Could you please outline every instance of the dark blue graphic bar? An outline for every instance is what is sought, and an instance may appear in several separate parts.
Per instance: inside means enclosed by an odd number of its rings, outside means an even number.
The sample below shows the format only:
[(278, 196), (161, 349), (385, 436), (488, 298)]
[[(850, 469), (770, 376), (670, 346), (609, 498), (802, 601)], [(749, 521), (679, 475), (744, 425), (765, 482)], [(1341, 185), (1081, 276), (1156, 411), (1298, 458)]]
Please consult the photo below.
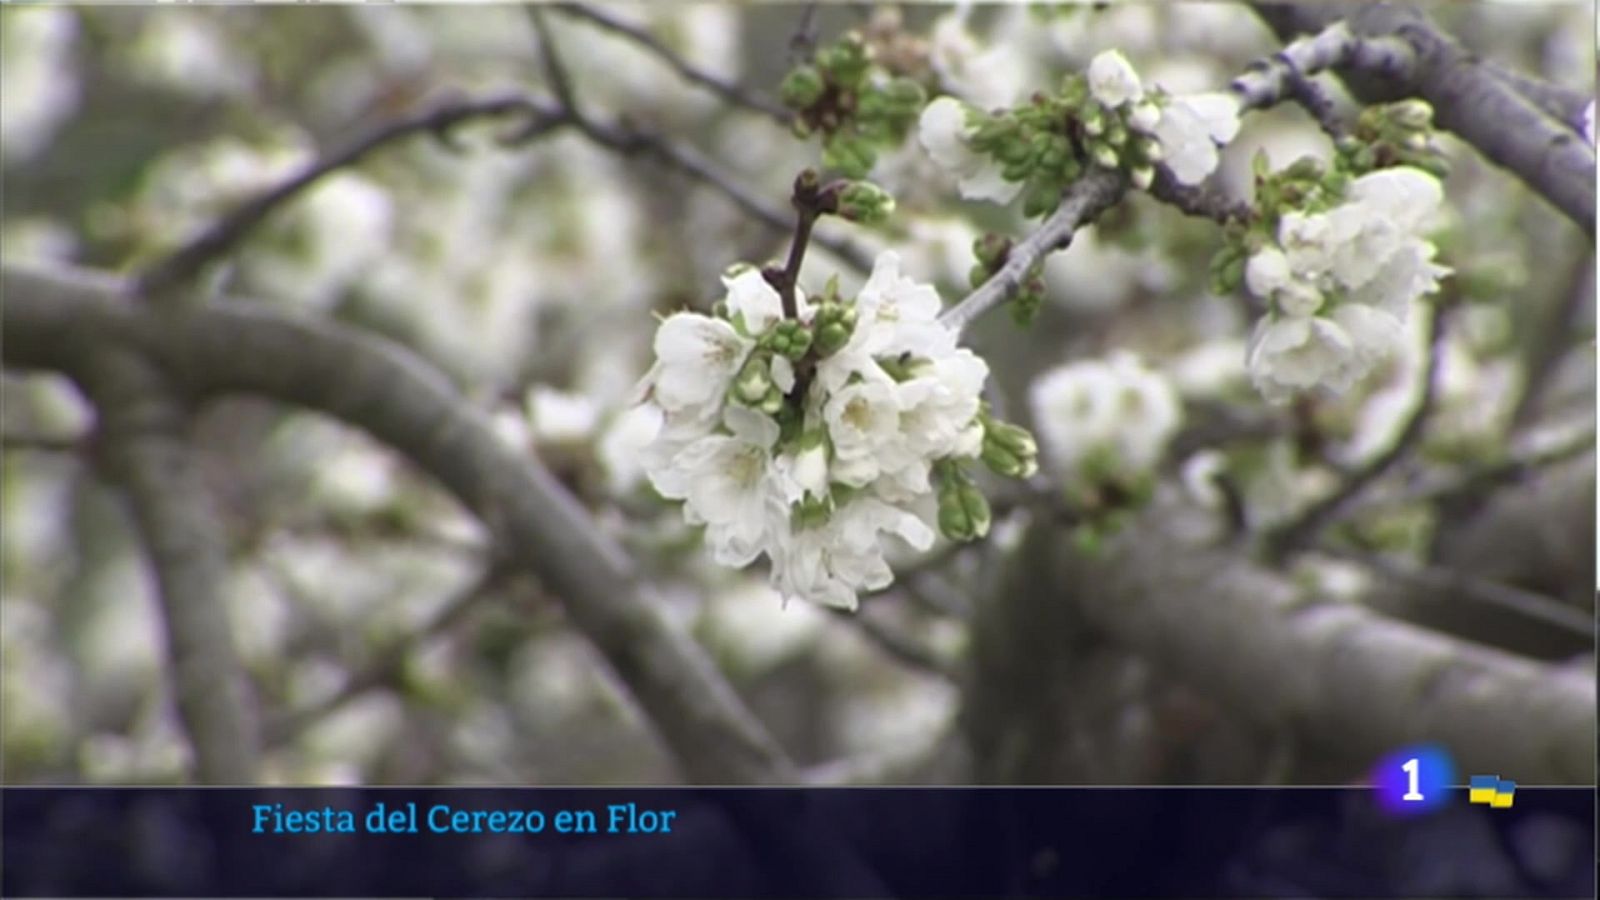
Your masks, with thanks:
[(700, 898), (1017, 897), (1450, 897), (1594, 897), (1595, 797), (1592, 789), (1518, 788), (1510, 808), (1470, 804), (1464, 787), (1443, 808), (1399, 817), (1384, 810), (1371, 789), (554, 789), (303, 789), (7, 788), (0, 792), (0, 892), (9, 897), (459, 896)]

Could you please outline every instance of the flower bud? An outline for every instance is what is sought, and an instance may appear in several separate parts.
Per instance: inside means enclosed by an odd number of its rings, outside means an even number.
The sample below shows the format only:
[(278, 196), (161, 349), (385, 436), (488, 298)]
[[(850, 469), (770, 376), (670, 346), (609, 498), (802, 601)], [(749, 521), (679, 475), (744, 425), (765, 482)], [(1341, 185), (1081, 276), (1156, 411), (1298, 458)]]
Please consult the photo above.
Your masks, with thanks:
[(1148, 190), (1153, 182), (1154, 174), (1154, 169), (1150, 166), (1141, 166), (1132, 170), (1131, 175), (1131, 181), (1138, 188), (1142, 190)]
[(876, 153), (869, 143), (862, 139), (841, 134), (834, 134), (825, 144), (823, 150), (822, 161), (825, 166), (851, 178), (861, 178), (866, 176), (876, 161)]
[(783, 393), (776, 385), (771, 385), (758, 404), (752, 404), (761, 412), (767, 415), (776, 417), (783, 410), (785, 397)]
[(1100, 108), (1096, 106), (1089, 109), (1082, 117), (1081, 123), (1085, 133), (1092, 137), (1097, 137), (1105, 132), (1106, 126), (1105, 118)]
[(1127, 118), (1128, 126), (1138, 131), (1145, 132), (1152, 132), (1161, 118), (1160, 108), (1155, 104), (1147, 101), (1140, 103), (1133, 107)]
[(825, 92), (826, 86), (823, 76), (814, 66), (804, 65), (793, 70), (785, 77), (780, 86), (780, 98), (785, 105), (793, 109), (807, 109), (816, 103)]
[(814, 343), (822, 357), (830, 356), (846, 345), (852, 336), (857, 316), (854, 306), (840, 303), (825, 303), (819, 308), (814, 321), (815, 334)]
[(890, 81), (884, 90), (886, 96), (892, 106), (904, 110), (914, 109), (919, 110), (926, 104), (926, 94), (922, 86), (915, 80), (903, 77), (896, 77)]
[(953, 541), (964, 542), (987, 536), (991, 523), (991, 513), (987, 501), (976, 487), (970, 484), (959, 484), (941, 492), (938, 504), (938, 522), (942, 535)]
[(768, 370), (768, 365), (765, 359), (758, 356), (752, 356), (744, 365), (735, 380), (733, 387), (733, 393), (736, 399), (744, 404), (753, 406), (764, 403), (770, 389), (774, 389)]
[(1103, 168), (1117, 168), (1120, 162), (1117, 154), (1113, 148), (1106, 144), (1099, 144), (1094, 147), (1092, 156), (1095, 163)]
[(837, 214), (848, 220), (865, 224), (877, 224), (885, 221), (895, 208), (895, 202), (893, 197), (873, 183), (864, 181), (855, 181), (846, 186), (839, 197)]
[(1425, 129), (1431, 124), (1433, 110), (1429, 103), (1420, 99), (1413, 98), (1391, 105), (1389, 113), (1391, 120), (1405, 128), (1414, 129)]
[(791, 505), (791, 527), (798, 530), (825, 525), (831, 517), (833, 506), (830, 498), (826, 495), (815, 497), (809, 495)]
[(987, 420), (986, 439), (995, 443), (1023, 459), (1031, 459), (1037, 456), (1038, 449), (1034, 438), (1025, 428), (1011, 423)]

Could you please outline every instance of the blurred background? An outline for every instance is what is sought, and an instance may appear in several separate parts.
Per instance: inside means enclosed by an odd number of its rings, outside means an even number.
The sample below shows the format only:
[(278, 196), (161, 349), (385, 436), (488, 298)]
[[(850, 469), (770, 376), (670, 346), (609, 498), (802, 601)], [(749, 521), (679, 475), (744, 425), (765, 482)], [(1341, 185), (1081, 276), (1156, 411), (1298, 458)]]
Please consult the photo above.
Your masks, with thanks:
[[(502, 146), (506, 123), (489, 121), (395, 143), (307, 189), (211, 275), (219, 291), (385, 335), (423, 355), (494, 416), (505, 437), (537, 454), (644, 566), (670, 614), (688, 628), (795, 760), (817, 779), (955, 782), (1008, 771), (971, 732), (993, 683), (973, 676), (975, 655), (1057, 651), (981, 646), (983, 610), (1048, 585), (1025, 549), (1027, 509), (1002, 514), (989, 541), (900, 560), (898, 582), (854, 617), (778, 600), (762, 572), (714, 567), (677, 509), (651, 496), (638, 463), (645, 432), (627, 397), (647, 365), (656, 314), (714, 303), (727, 265), (781, 255), (788, 238), (710, 186), (647, 154), (621, 154), (571, 129), (524, 145)], [(223, 517), (232, 567), (225, 602), (266, 730), (264, 783), (647, 783), (676, 780), (671, 760), (593, 650), (531, 578), (485, 575), (486, 530), (405, 460), (335, 420), (238, 397), (203, 406), (192, 434), (206, 483)], [(0, 8), (0, 245), (6, 259), (131, 271), (330, 148), (434, 102), (511, 90), (550, 94), (527, 10), (516, 6), (422, 7), (367, 5), (331, 7), (97, 6)], [(192, 755), (174, 712), (152, 577), (119, 499), (90, 462), (94, 410), (65, 378), (5, 373), (0, 474), (0, 742), (6, 783), (170, 783), (187, 779)], [(1218, 229), (1139, 196), (1110, 213), (1047, 264), (1047, 308), (1030, 332), (997, 313), (967, 335), (995, 370), (1000, 407), (1025, 421), (1029, 382), (1055, 365), (1134, 350), (1178, 389), (1189, 425), (1230, 409), (1269, 421), (1262, 438), (1225, 448), (1237, 509), (1229, 510), (1180, 466), (1205, 443), (1174, 451), (1161, 490), (1212, 526), (1233, 514), (1255, 530), (1282, 521), (1388, 443), (1409, 406), (1426, 339), (1348, 396), (1289, 414), (1265, 410), (1243, 370), (1250, 310), (1207, 288)], [(905, 70), (988, 105), (1009, 105), (1117, 46), (1150, 81), (1179, 92), (1216, 89), (1280, 44), (1245, 5), (1124, 3), (1051, 8), (637, 3), (596, 7), (645, 29), (680, 58), (770, 98), (798, 53), (856, 27)], [(1407, 480), (1468, 472), (1514, 449), (1553, 447), (1594, 426), (1594, 246), (1523, 184), (1445, 135), (1451, 219), (1438, 241), (1463, 295), (1444, 343), (1437, 406)], [(1036, 688), (1071, 702), (1051, 707), (1052, 763), (1011, 779), (1095, 783), (1248, 783), (1352, 779), (1362, 770), (1335, 747), (1285, 748), (1286, 737), (1253, 725), (1234, 702), (1187, 686), (1147, 655), (1089, 635), (1058, 651), (1072, 660)], [(1526, 590), (1592, 616), (1595, 543), (1593, 453), (1574, 452), (1509, 497), (1470, 491), (1451, 505), (1402, 501), (1366, 526), (1395, 557)], [(593, 118), (649, 130), (710, 160), (722, 177), (782, 212), (796, 171), (818, 163), (818, 143), (682, 79), (654, 53), (584, 17), (547, 13), (578, 99)], [(898, 198), (899, 214), (879, 230), (830, 221), (828, 231), (866, 249), (897, 248), (911, 276), (938, 284), (948, 303), (965, 294), (974, 238), (986, 230), (1024, 233), (1017, 211), (965, 203), (912, 139), (882, 157), (872, 176)], [(1592, 666), (1593, 641), (1486, 605), (1444, 602), (1369, 565), (1309, 556), (1278, 573), (1309, 589), (1537, 660)], [(1432, 7), (1436, 20), (1475, 52), (1524, 73), (1593, 94), (1594, 9), (1587, 3), (1474, 3)], [(1258, 148), (1277, 166), (1332, 151), (1310, 117), (1291, 105), (1251, 116), (1225, 155), (1218, 185), (1243, 197)], [(818, 249), (802, 278), (814, 290), (837, 271), (848, 291), (864, 277), (848, 260)]]

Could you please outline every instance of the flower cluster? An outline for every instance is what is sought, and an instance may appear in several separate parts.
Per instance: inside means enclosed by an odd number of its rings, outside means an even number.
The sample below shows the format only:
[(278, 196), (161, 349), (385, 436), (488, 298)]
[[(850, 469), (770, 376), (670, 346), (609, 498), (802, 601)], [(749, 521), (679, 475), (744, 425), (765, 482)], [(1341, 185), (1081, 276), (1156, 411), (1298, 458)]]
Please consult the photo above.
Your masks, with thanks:
[(1107, 51), (1096, 56), (1085, 75), (1068, 74), (1056, 95), (1036, 94), (1027, 105), (987, 114), (948, 96), (927, 105), (919, 124), (919, 139), (932, 158), (956, 177), (963, 197), (1006, 203), (1023, 193), (1025, 215), (1045, 215), (1054, 209), (1062, 190), (1091, 166), (1126, 170), (1135, 184), (1146, 189), (1154, 179), (1154, 165), (1161, 161), (1181, 183), (1192, 185), (1204, 180), (1219, 165), (1218, 147), (1237, 135), (1240, 109), (1237, 99), (1225, 92), (1176, 97), (1158, 89), (1146, 90), (1137, 73), (1120, 52)]
[(835, 44), (818, 51), (814, 60), (791, 71), (779, 86), (782, 102), (796, 113), (794, 128), (800, 138), (819, 131), (823, 137), (823, 165), (849, 178), (864, 178), (876, 162), (878, 147), (899, 144), (927, 100), (922, 85), (913, 79), (891, 75), (873, 61), (872, 50), (858, 33), (850, 32)]
[(1371, 172), (1349, 182), (1336, 205), (1320, 211), (1288, 210), (1279, 215), (1275, 234), (1248, 257), (1242, 272), (1248, 291), (1270, 304), (1267, 314), (1258, 322), (1249, 344), (1247, 363), (1253, 382), (1269, 401), (1282, 402), (1297, 392), (1317, 387), (1340, 394), (1391, 355), (1401, 338), (1411, 304), (1435, 290), (1448, 269), (1433, 262), (1436, 247), (1424, 237), (1436, 219), (1444, 196), (1439, 180), (1430, 173), (1404, 166)]
[(1149, 491), (1152, 474), (1183, 417), (1177, 392), (1165, 376), (1144, 366), (1134, 354), (1118, 352), (1106, 358), (1079, 361), (1062, 366), (1038, 376), (1030, 390), (1030, 405), (1048, 466), (1080, 506), (1092, 508), (1117, 497), (1138, 498)]
[(771, 560), (773, 585), (786, 597), (854, 609), (859, 591), (882, 589), (892, 581), (883, 538), (889, 534), (920, 550), (932, 545), (934, 522), (949, 539), (970, 540), (987, 534), (990, 509), (965, 468), (977, 458), (1000, 474), (1024, 478), (1035, 470), (1036, 447), (1026, 431), (987, 416), (979, 396), (989, 371), (985, 361), (957, 345), (955, 333), (937, 321), (942, 302), (933, 288), (901, 275), (897, 255), (885, 252), (855, 299), (842, 298), (833, 283), (816, 299), (795, 294), (788, 316), (780, 292), (762, 272), (748, 267), (724, 278), (728, 294), (715, 316), (679, 312), (663, 320), (655, 339), (656, 363), (642, 385), (663, 414), (663, 425), (644, 462), (649, 479), (664, 497), (683, 501), (686, 521), (704, 526), (716, 562), (742, 568), (764, 554)]

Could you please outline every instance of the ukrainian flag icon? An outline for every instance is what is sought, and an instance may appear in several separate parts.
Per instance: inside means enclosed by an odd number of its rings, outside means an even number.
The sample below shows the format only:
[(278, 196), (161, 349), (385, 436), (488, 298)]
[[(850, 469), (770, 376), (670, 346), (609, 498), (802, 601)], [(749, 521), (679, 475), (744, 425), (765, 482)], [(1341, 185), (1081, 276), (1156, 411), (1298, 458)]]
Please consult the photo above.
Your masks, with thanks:
[(1469, 781), (1469, 801), (1474, 804), (1488, 805), (1494, 808), (1507, 808), (1513, 806), (1515, 782), (1501, 779), (1493, 774), (1488, 776), (1472, 776)]

